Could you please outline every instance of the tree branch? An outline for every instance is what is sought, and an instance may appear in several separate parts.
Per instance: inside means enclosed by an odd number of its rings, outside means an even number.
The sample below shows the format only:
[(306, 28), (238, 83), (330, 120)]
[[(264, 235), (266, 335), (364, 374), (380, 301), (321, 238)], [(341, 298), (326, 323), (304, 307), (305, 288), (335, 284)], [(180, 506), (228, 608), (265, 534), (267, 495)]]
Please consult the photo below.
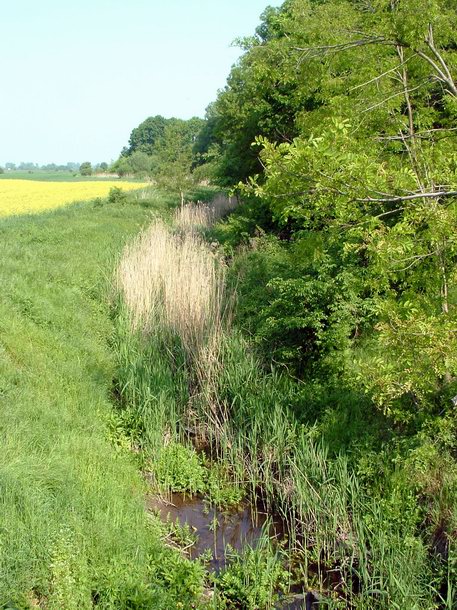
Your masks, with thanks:
[[(396, 136), (379, 136), (375, 139), (382, 141), (402, 141), (405, 139), (409, 139), (410, 137), (423, 138), (425, 139), (428, 135), (439, 132), (453, 132), (457, 131), (457, 128), (437, 128), (417, 132), (412, 136), (409, 134), (403, 134)], [(446, 137), (452, 137), (450, 136), (443, 136)]]
[(424, 198), (425, 199), (429, 199), (445, 197), (457, 197), (457, 191), (437, 191), (435, 192), (419, 193), (415, 193), (410, 195), (398, 196), (394, 196), (386, 198), (357, 198), (353, 200), (366, 203), (401, 203), (401, 202)]
[(360, 112), (365, 113), (377, 108), (387, 102), (396, 97), (404, 95), (408, 92), (408, 94), (418, 89), (423, 86), (427, 81), (428, 83), (428, 79), (427, 79), (415, 87), (412, 88), (407, 90), (408, 91), (403, 90), (394, 94), (383, 100), (382, 101), (375, 104), (365, 109)]
[(350, 88), (347, 92), (351, 92), (368, 85), (379, 80), (390, 73), (394, 72), (403, 66), (415, 56), (415, 53), (407, 59), (401, 63), (388, 70), (377, 76), (363, 83)]

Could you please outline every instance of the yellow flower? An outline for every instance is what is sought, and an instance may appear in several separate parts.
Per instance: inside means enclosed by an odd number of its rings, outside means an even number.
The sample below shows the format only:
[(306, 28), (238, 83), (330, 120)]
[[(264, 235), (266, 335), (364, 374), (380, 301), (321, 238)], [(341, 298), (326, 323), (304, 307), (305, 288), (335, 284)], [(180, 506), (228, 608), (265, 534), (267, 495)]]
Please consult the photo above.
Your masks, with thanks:
[(65, 205), (69, 203), (102, 197), (106, 197), (112, 187), (118, 187), (124, 190), (133, 190), (146, 188), (147, 184), (115, 181), (101, 181), (58, 182), (29, 180), (1, 179), (0, 184), (0, 216), (5, 216), (45, 211)]

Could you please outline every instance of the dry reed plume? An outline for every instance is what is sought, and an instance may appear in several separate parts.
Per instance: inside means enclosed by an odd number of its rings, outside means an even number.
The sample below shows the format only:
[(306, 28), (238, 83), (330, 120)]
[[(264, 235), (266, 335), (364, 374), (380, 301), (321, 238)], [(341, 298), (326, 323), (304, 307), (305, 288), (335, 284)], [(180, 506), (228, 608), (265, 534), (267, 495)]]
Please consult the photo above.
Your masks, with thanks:
[(167, 329), (179, 337), (185, 350), (195, 361), (199, 361), (210, 346), (217, 344), (222, 328), (224, 285), (224, 267), (214, 254), (194, 232), (186, 231), (179, 235), (175, 234), (161, 221), (156, 221), (125, 249), (118, 271), (119, 286), (131, 315), (133, 327), (149, 333), (156, 329)]
[(237, 199), (219, 194), (210, 204), (205, 204), (201, 203), (195, 204), (189, 203), (176, 210), (174, 219), (175, 225), (180, 231), (196, 232), (209, 227), (222, 217), (233, 211), (238, 204)]

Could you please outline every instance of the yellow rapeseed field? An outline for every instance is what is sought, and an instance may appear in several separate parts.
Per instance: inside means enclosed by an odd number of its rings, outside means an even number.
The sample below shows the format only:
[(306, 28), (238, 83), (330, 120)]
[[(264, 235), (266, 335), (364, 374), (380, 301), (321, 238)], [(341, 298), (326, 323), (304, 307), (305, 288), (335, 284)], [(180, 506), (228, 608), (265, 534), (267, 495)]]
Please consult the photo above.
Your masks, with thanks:
[(4, 216), (44, 211), (73, 202), (107, 196), (112, 187), (119, 187), (125, 190), (144, 188), (147, 184), (112, 181), (96, 181), (60, 182), (5, 179), (0, 181), (0, 216)]

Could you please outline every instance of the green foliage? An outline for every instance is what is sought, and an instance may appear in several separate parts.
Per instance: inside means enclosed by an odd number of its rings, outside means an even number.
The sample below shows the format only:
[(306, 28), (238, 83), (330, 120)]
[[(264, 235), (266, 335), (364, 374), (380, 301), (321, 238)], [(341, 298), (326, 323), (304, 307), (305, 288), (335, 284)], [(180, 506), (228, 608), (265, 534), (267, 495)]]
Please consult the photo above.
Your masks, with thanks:
[[(249, 331), (265, 356), (293, 368), (296, 374), (302, 375), (305, 370), (309, 372), (317, 367), (332, 370), (338, 370), (349, 346), (349, 339), (352, 333), (360, 331), (368, 312), (369, 303), (360, 299), (360, 288), (356, 277), (348, 272), (334, 256), (331, 248), (316, 234), (309, 232), (300, 232), (292, 242), (286, 242), (269, 235), (250, 240), (250, 248), (236, 256), (230, 271), (231, 281), (237, 289), (236, 321)], [(229, 231), (233, 230), (234, 223), (229, 220), (226, 227)]]
[[(162, 556), (157, 558), (156, 569), (156, 576), (158, 580), (164, 583), (164, 587), (174, 604), (174, 608), (183, 609), (195, 607), (196, 601), (202, 596), (205, 571), (203, 564), (197, 561), (192, 561), (185, 559), (178, 553), (164, 553)], [(150, 600), (153, 602), (154, 598)]]
[(179, 193), (183, 198), (183, 193), (191, 188), (194, 182), (191, 171), (195, 160), (193, 149), (197, 136), (204, 124), (203, 120), (196, 117), (186, 120), (174, 118), (166, 119), (161, 116), (155, 116), (147, 119), (131, 132), (130, 146), (123, 151), (120, 157), (113, 165), (112, 169), (120, 175), (151, 176), (160, 186), (173, 192)]
[(282, 558), (274, 549), (266, 538), (257, 548), (246, 547), (242, 553), (233, 552), (228, 554), (229, 565), (215, 578), (216, 591), (218, 608), (230, 610), (238, 608), (249, 610), (267, 610), (273, 608), (280, 598), (281, 594), (288, 590), (290, 574), (285, 569), (282, 564)]
[[(226, 87), (208, 111), (207, 123), (198, 141), (200, 156), (215, 150), (220, 181), (232, 184), (242, 178), (241, 191), (251, 196), (246, 205), (251, 211), (235, 217), (218, 231), (225, 243), (248, 242), (258, 229), (252, 220), (252, 194), (268, 209), (272, 222), (259, 226), (280, 236), (290, 268), (264, 278), (267, 306), (250, 327), (281, 362), (291, 361), (296, 371), (309, 369), (315, 360), (328, 362), (330, 353), (339, 353), (335, 363), (372, 397), (378, 407), (399, 421), (408, 421), (419, 412), (438, 413), (456, 392), (455, 332), (456, 318), (457, 223), (454, 127), (457, 88), (454, 73), (457, 60), (454, 23), (457, 16), (455, 7), (445, 0), (425, 0), (419, 10), (415, 3), (376, 2), (369, 12), (359, 3), (331, 0), (317, 3), (289, 0), (279, 8), (266, 10), (255, 36), (240, 42), (245, 52), (239, 63), (233, 68)], [(370, 346), (361, 360), (351, 363), (350, 351), (368, 338)], [(312, 241), (316, 241), (317, 261), (304, 263), (294, 252), (313, 258)], [(344, 366), (339, 361), (344, 353), (348, 357)]]
[(205, 471), (201, 459), (193, 449), (178, 443), (173, 442), (162, 449), (151, 464), (152, 470), (156, 481), (159, 486), (167, 490), (175, 492), (187, 492), (191, 494), (202, 492), (205, 490)]
[(128, 195), (124, 190), (119, 187), (112, 187), (109, 192), (108, 197), (108, 203), (113, 204), (119, 203), (121, 204), (125, 203), (128, 199)]
[(206, 464), (207, 468), (206, 475), (205, 496), (210, 504), (217, 506), (219, 508), (227, 509), (241, 505), (246, 493), (245, 486), (239, 482), (233, 480), (233, 474), (225, 463), (214, 463)]
[(51, 576), (50, 591), (47, 597), (47, 605), (52, 610), (59, 610), (65, 607), (69, 610), (90, 609), (92, 605), (86, 565), (79, 560), (76, 552), (77, 546), (71, 531), (62, 529), (55, 538), (52, 545), (50, 566), (51, 570)]
[(125, 153), (125, 156), (129, 156), (135, 152), (141, 152), (151, 156), (154, 153), (156, 144), (159, 142), (163, 135), (167, 121), (168, 120), (158, 114), (156, 116), (148, 118), (132, 131), (129, 142), (129, 147)]
[(93, 172), (92, 166), (90, 162), (85, 162), (80, 165), (79, 170), (81, 176), (91, 176)]
[(133, 168), (128, 158), (129, 157), (122, 156), (115, 162), (114, 162), (111, 168), (113, 172), (116, 172), (121, 178), (126, 176), (133, 175)]
[(117, 172), (120, 177), (130, 175), (134, 175), (140, 178), (150, 177), (154, 164), (154, 158), (141, 150), (137, 150), (128, 156), (121, 156), (112, 166), (112, 171)]

